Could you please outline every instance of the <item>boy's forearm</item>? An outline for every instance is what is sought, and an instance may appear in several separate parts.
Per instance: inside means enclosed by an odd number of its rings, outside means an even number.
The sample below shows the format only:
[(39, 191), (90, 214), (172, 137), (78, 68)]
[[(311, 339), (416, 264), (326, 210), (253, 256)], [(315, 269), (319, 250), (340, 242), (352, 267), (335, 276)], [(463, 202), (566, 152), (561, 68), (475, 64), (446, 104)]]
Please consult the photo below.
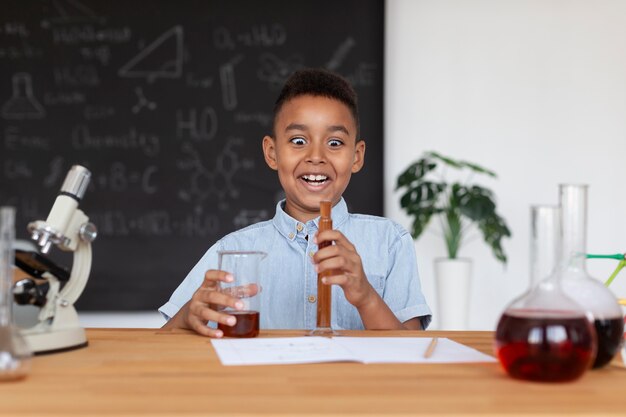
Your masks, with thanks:
[(357, 309), (366, 330), (421, 330), (419, 319), (414, 319), (410, 320), (405, 323), (400, 322), (381, 297), (374, 291), (370, 297), (370, 301), (359, 307)]
[(184, 318), (188, 309), (188, 302), (171, 318), (162, 326), (162, 329), (168, 330), (175, 329), (190, 329), (186, 322)]

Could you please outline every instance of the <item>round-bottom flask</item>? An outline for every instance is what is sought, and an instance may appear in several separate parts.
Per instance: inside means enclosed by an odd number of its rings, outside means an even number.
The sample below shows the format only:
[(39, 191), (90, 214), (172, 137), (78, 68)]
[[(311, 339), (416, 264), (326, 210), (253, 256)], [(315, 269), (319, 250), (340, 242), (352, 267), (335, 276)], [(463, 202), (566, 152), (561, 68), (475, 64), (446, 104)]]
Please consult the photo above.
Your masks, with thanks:
[(566, 294), (573, 299), (591, 314), (598, 341), (597, 352), (593, 364), (593, 368), (600, 368), (608, 364), (620, 350), (624, 335), (624, 321), (619, 304), (613, 295), (603, 284), (589, 276), (583, 268), (574, 266), (585, 260), (575, 259), (585, 256), (581, 255), (572, 258), (572, 262), (561, 271), (563, 288)]
[(563, 233), (563, 240), (562, 261), (558, 271), (564, 292), (571, 298), (584, 308), (591, 317), (597, 334), (597, 353), (594, 359), (593, 368), (600, 368), (608, 364), (620, 350), (624, 335), (624, 322), (621, 308), (617, 299), (608, 288), (588, 274), (585, 267), (586, 257), (586, 221), (587, 199), (587, 185), (560, 185), (560, 203)]
[[(505, 370), (510, 376), (520, 379), (545, 382), (561, 382), (574, 380), (581, 376), (589, 367), (595, 354), (596, 346), (596, 337), (595, 332), (584, 310), (563, 292), (560, 283), (560, 275), (550, 274), (558, 260), (560, 251), (560, 209), (555, 206), (536, 206), (531, 208), (530, 289), (510, 304), (505, 310), (498, 323), (495, 338), (495, 349), (497, 357)], [(545, 275), (550, 277), (540, 281)]]
[(578, 379), (590, 366), (596, 354), (596, 337), (595, 332), (584, 311), (563, 293), (556, 277), (550, 277), (512, 303), (501, 316), (497, 327), (495, 339), (495, 349), (499, 361), (510, 376), (520, 379), (545, 382), (563, 382)]

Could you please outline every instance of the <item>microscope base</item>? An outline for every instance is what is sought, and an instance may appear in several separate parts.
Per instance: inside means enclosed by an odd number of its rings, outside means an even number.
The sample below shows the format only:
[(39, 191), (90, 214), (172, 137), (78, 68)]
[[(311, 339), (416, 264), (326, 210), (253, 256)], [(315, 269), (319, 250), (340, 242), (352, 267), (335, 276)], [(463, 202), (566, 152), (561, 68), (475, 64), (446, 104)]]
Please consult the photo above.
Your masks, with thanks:
[(43, 332), (36, 332), (28, 331), (34, 329), (28, 329), (21, 332), (31, 350), (36, 355), (53, 353), (71, 350), (86, 347), (88, 344), (85, 332), (83, 328), (77, 327), (75, 328), (68, 328), (64, 329), (50, 330)]

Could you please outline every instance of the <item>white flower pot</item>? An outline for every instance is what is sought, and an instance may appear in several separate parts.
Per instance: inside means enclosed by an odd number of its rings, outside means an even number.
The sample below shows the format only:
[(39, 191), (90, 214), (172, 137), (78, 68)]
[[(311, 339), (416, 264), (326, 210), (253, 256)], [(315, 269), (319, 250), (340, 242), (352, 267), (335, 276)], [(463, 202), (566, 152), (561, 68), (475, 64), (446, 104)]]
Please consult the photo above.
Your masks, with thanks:
[(469, 321), (469, 304), (472, 261), (468, 259), (458, 259), (440, 258), (435, 260), (435, 276), (437, 297), (439, 329), (446, 330), (467, 330)]

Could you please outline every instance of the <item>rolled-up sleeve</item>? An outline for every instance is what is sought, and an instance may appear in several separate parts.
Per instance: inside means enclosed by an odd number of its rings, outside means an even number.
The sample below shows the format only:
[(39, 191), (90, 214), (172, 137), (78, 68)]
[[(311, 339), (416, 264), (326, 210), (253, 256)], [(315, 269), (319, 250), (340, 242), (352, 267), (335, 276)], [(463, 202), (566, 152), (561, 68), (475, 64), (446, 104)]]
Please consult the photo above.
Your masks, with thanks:
[(396, 241), (391, 245), (389, 254), (390, 266), (385, 285), (385, 290), (383, 296), (384, 300), (396, 316), (400, 322), (405, 322), (417, 316), (420, 320), (422, 329), (426, 329), (431, 322), (432, 314), (422, 292), (413, 240), (406, 230), (402, 230)]
[(218, 241), (210, 248), (190, 271), (185, 278), (172, 294), (169, 300), (157, 310), (163, 315), (166, 320), (171, 319), (190, 299), (203, 282), (206, 271), (212, 269), (217, 269), (218, 261), (218, 251), (221, 250), (221, 241)]

